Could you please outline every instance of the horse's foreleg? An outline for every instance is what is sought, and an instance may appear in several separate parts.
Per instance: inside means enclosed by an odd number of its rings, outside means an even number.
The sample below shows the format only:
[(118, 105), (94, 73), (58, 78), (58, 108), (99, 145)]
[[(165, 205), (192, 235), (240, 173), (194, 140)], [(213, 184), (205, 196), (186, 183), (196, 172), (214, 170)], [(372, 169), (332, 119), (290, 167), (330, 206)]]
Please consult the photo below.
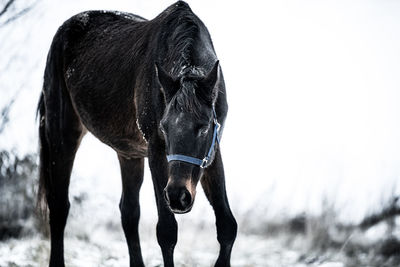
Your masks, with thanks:
[(173, 214), (166, 205), (164, 200), (159, 199), (164, 197), (160, 194), (157, 201), (158, 211), (158, 216), (159, 216), (156, 230), (157, 232), (157, 240), (161, 248), (165, 267), (174, 267), (173, 255), (175, 246), (177, 242), (177, 223)]
[(169, 267), (174, 266), (173, 257), (174, 249), (177, 242), (177, 223), (173, 214), (167, 205), (163, 192), (168, 179), (165, 151), (164, 146), (156, 140), (149, 149), (149, 163), (151, 171), (155, 193), (158, 212), (157, 237), (158, 242), (161, 248), (165, 267)]
[(214, 210), (216, 218), (217, 236), (218, 241), (220, 244), (220, 252), (215, 266), (230, 266), (230, 259), (232, 247), (236, 237), (237, 231), (237, 223), (230, 209), (226, 193), (225, 184), (225, 180), (222, 159), (219, 149), (212, 164), (212, 165), (206, 168), (204, 175), (201, 180), (203, 188), (208, 199)]
[(130, 266), (144, 266), (141, 251), (138, 228), (140, 214), (139, 197), (139, 193), (143, 180), (144, 166), (144, 162), (143, 158), (137, 159), (127, 159), (119, 155), (119, 160), (121, 169), (122, 181), (122, 185), (123, 187), (120, 205), (122, 224), (128, 245), (130, 260)]

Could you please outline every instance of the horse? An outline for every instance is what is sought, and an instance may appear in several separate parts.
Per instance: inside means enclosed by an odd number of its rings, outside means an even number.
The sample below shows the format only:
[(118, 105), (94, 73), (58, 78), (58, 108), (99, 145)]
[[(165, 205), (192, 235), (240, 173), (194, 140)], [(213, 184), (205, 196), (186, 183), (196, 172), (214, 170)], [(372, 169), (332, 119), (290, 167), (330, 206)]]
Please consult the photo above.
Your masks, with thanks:
[(237, 223), (231, 211), (227, 197), (223, 164), (219, 143), (228, 109), (223, 74), (209, 33), (205, 25), (193, 12), (187, 3), (179, 0), (150, 21), (129, 13), (113, 11), (89, 11), (78, 14), (65, 21), (55, 34), (47, 57), (43, 86), (38, 105), (40, 152), (38, 200), (48, 213), (51, 244), (49, 266), (64, 266), (64, 246), (63, 235), (70, 206), (68, 191), (74, 159), (82, 139), (88, 131), (101, 141), (116, 151), (120, 165), (122, 180), (122, 193), (119, 206), (122, 224), (128, 247), (131, 266), (144, 266), (139, 239), (138, 224), (140, 215), (139, 194), (143, 179), (145, 157), (147, 157), (152, 177), (158, 213), (156, 233), (165, 266), (174, 266), (173, 255), (177, 239), (177, 223), (174, 215), (190, 212), (196, 195), (196, 187), (199, 180), (214, 211), (216, 219), (217, 239), (220, 244), (219, 254), (214, 266), (230, 266), (231, 250), (237, 234)]

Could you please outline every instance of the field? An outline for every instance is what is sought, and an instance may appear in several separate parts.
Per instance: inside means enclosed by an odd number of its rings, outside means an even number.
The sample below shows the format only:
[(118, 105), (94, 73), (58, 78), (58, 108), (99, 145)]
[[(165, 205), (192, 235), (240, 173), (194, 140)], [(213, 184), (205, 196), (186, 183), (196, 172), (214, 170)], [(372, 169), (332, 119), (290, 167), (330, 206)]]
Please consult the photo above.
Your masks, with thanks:
[[(232, 266), (284, 266), (292, 267), (315, 266), (328, 267), (357, 266), (397, 266), (400, 262), (399, 220), (388, 212), (398, 205), (396, 198), (389, 205), (382, 208), (387, 217), (376, 215), (367, 217), (364, 225), (344, 224), (340, 222), (332, 205), (324, 204), (324, 212), (316, 216), (307, 215), (303, 213), (291, 218), (284, 216), (274, 218), (266, 216), (267, 211), (253, 209), (245, 211), (236, 211), (236, 216), (239, 226), (239, 231), (232, 255)], [(65, 235), (65, 257), (67, 266), (126, 266), (128, 262), (128, 253), (119, 217), (118, 204), (118, 194), (111, 194), (108, 186), (91, 187), (95, 180), (73, 177), (70, 214)], [(22, 267), (46, 265), (49, 255), (48, 231), (45, 224), (35, 211), (35, 183), (36, 168), (34, 156), (21, 159), (2, 153), (1, 189), (0, 238), (0, 266), (5, 267), (17, 266)], [(212, 211), (201, 191), (193, 209), (189, 214), (177, 215), (179, 230), (178, 243), (175, 250), (175, 261), (177, 266), (212, 266), (217, 256), (219, 246), (217, 242)], [(149, 180), (144, 183), (142, 195), (142, 219), (140, 223), (140, 232), (143, 255), (146, 266), (162, 266), (161, 252), (157, 243), (155, 233), (156, 209), (151, 190), (151, 184)]]

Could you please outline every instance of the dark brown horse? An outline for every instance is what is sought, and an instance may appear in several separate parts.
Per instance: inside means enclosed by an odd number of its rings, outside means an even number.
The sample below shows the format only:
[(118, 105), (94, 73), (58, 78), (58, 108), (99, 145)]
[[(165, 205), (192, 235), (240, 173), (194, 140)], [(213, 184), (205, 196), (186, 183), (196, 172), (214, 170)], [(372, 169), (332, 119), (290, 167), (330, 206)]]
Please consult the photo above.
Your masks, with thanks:
[(143, 180), (144, 158), (148, 157), (154, 186), (158, 211), (157, 238), (162, 251), (165, 266), (173, 266), (173, 253), (177, 238), (177, 223), (173, 214), (189, 212), (194, 202), (198, 180), (202, 185), (207, 197), (214, 209), (216, 218), (217, 238), (221, 246), (216, 266), (229, 266), (232, 246), (236, 237), (237, 225), (231, 212), (225, 190), (225, 181), (219, 141), (228, 109), (223, 76), (207, 29), (185, 2), (179, 1), (150, 21), (129, 13), (93, 11), (81, 13), (71, 18), (60, 27), (54, 38), (48, 55), (44, 78), (44, 85), (38, 108), (40, 116), (40, 183), (39, 198), (48, 203), (51, 235), (51, 247), (50, 266), (64, 266), (63, 245), (63, 236), (69, 209), (68, 188), (75, 154), (84, 135), (88, 131), (117, 152), (121, 168), (123, 189), (120, 204), (122, 223), (129, 249), (131, 266), (143, 266), (138, 230), (140, 212), (139, 201), (139, 191)]

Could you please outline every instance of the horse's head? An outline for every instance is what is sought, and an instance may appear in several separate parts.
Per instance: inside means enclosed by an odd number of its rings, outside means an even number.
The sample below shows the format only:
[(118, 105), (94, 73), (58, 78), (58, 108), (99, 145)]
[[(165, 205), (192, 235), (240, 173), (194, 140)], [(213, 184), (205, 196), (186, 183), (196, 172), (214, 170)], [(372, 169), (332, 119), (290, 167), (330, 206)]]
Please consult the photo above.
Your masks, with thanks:
[[(168, 157), (168, 183), (164, 190), (164, 196), (171, 210), (175, 213), (185, 213), (191, 210), (195, 197), (196, 191), (196, 187), (203, 173), (204, 167), (207, 167), (213, 159), (214, 153), (215, 134), (217, 122), (214, 108), (214, 103), (217, 97), (217, 89), (215, 85), (218, 77), (218, 60), (212, 69), (208, 74), (204, 75), (185, 74), (180, 77), (172, 77), (161, 67), (157, 66), (159, 80), (166, 104), (166, 108), (159, 125), (160, 135), (164, 138)], [(208, 160), (202, 160), (208, 157)]]

